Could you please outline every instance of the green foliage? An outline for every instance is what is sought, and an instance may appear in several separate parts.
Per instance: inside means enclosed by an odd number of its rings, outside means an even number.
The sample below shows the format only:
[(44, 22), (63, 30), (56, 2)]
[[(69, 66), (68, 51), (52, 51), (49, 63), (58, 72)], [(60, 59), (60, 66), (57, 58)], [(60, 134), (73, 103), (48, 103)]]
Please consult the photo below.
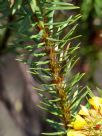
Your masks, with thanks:
[[(19, 0), (16, 2), (9, 1), (3, 0), (5, 1), (0, 2), (0, 11), (2, 14), (1, 20), (3, 18), (12, 16), (14, 20), (7, 22), (5, 26), (3, 22), (1, 25), (1, 28), (9, 29), (16, 33), (15, 35), (15, 39), (12, 43), (14, 48), (15, 45), (16, 50), (21, 50), (21, 59), (25, 62), (30, 65), (30, 71), (37, 81), (40, 81), (39, 89), (37, 86), (33, 88), (38, 91), (40, 96), (42, 97), (42, 101), (40, 107), (42, 108), (60, 120), (58, 121), (54, 119), (47, 119), (47, 122), (57, 130), (53, 133), (42, 133), (45, 135), (66, 135), (69, 125), (74, 114), (77, 112), (79, 104), (86, 95), (87, 91), (79, 86), (79, 82), (84, 74), (79, 73), (70, 77), (70, 73), (73, 67), (78, 60), (75, 55), (75, 51), (79, 48), (79, 45), (72, 46), (73, 42), (78, 36), (72, 35), (77, 28), (77, 20), (82, 16), (73, 14), (63, 20), (56, 21), (55, 17), (59, 11), (68, 10), (75, 10), (79, 8), (72, 4), (63, 2), (56, 2), (55, 0), (51, 1), (45, 0), (24, 0), (26, 1)], [(66, 29), (67, 32), (64, 36), (63, 34)], [(46, 94), (50, 95), (48, 98)], [(6, 11), (7, 7), (9, 12)]]
[(82, 3), (81, 8), (83, 15), (83, 19), (85, 20), (89, 17), (90, 13), (91, 12), (95, 18), (95, 16), (97, 16), (101, 18), (102, 18), (102, 1), (100, 0), (83, 0)]

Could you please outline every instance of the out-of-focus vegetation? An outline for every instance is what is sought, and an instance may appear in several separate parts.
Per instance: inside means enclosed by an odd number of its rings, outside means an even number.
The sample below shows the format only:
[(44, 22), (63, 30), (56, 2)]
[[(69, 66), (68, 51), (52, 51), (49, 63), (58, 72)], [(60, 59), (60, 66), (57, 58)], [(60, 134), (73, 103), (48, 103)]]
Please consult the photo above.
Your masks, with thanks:
[[(12, 0), (0, 0), (0, 136), (40, 136), (42, 131), (53, 131), (43, 120), (48, 116), (52, 116), (47, 114), (36, 106), (40, 104), (40, 98), (36, 92), (33, 88), (34, 85), (38, 85), (43, 81), (39, 77), (35, 78), (36, 77), (32, 78), (32, 72), (31, 74), (25, 71), (29, 71), (29, 67), (32, 67), (32, 61), (37, 61), (37, 54), (36, 54), (39, 50), (33, 55), (32, 45), (36, 45), (42, 35), (42, 32), (37, 38), (38, 29), (33, 28), (36, 26), (36, 19), (31, 10), (32, 5), (28, 4), (32, 0), (20, 0), (16, 1)], [(93, 88), (95, 93), (97, 94), (96, 90), (96, 86), (101, 87), (102, 89), (102, 58), (101, 60), (102, 54), (102, 0), (63, 0), (65, 2), (70, 2), (75, 4), (75, 5), (80, 7), (80, 9), (75, 11), (57, 10), (54, 17), (55, 21), (63, 20), (71, 15), (71, 14), (76, 15), (81, 13), (82, 15), (79, 21), (77, 21), (78, 25), (79, 25), (76, 31), (76, 35), (83, 35), (77, 40), (73, 41), (73, 45), (80, 42), (80, 48), (76, 54), (79, 55), (80, 59), (77, 64), (74, 70), (78, 72), (85, 72), (86, 74), (81, 84), (89, 84)], [(65, 29), (61, 36), (62, 38), (67, 32), (68, 29)], [(16, 61), (16, 59), (23, 60), (26, 64), (21, 63), (23, 62)], [(56, 0), (58, 2), (62, 2), (62, 0)], [(68, 75), (73, 75), (74, 71)], [(35, 35), (35, 37), (30, 37), (31, 35)], [(32, 20), (35, 20), (33, 24)], [(42, 2), (42, 7), (44, 4)], [(32, 40), (35, 39), (36, 41)]]
[(83, 0), (79, 2), (81, 9), (80, 9), (82, 16), (82, 17), (79, 23), (80, 25), (79, 31), (82, 35), (81, 42), (81, 48), (80, 53), (81, 51), (81, 58), (79, 66), (81, 71), (87, 72), (86, 73), (87, 84), (88, 82), (90, 85), (95, 87), (95, 85), (102, 87), (101, 83), (102, 81), (101, 75), (100, 74), (102, 69), (101, 68), (102, 64), (101, 60), (102, 50), (102, 4), (101, 0)]

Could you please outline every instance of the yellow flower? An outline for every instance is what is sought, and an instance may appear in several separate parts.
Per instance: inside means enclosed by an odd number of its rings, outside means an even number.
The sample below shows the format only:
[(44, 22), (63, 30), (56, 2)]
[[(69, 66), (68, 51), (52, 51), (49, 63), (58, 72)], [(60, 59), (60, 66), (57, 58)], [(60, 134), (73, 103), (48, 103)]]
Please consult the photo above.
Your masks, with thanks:
[(89, 99), (89, 103), (93, 106), (94, 109), (98, 110), (102, 105), (102, 98), (98, 97), (91, 97), (93, 98)]
[(95, 118), (99, 115), (98, 114), (97, 110), (93, 109), (89, 109), (89, 112), (90, 116)]
[(88, 125), (87, 124), (85, 120), (79, 115), (76, 115), (76, 118), (74, 122), (73, 123), (73, 128), (76, 130), (80, 130), (84, 128), (84, 126)]
[(67, 136), (86, 136), (83, 134), (79, 131), (70, 130), (67, 134)]
[(89, 136), (92, 132), (92, 135), (99, 135), (99, 132), (101, 135), (102, 125), (102, 98), (98, 97), (91, 97), (93, 98), (89, 99), (89, 103), (90, 103), (92, 107), (89, 108), (89, 109), (84, 106), (81, 106), (81, 108), (77, 115), (76, 114), (75, 121), (74, 121), (70, 124), (70, 128), (72, 128), (68, 131), (67, 136), (87, 136), (89, 133)]
[(89, 115), (89, 111), (85, 106), (81, 106), (81, 109), (78, 114), (81, 115), (88, 116)]
[(102, 105), (100, 108), (100, 113), (102, 116)]

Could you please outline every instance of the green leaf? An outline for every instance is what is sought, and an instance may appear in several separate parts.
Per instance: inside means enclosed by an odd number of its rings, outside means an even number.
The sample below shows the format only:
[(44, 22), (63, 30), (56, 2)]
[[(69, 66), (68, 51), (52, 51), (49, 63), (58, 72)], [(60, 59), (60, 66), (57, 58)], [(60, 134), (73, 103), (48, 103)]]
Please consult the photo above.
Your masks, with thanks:
[(51, 2), (51, 4), (56, 5), (69, 6), (75, 6), (73, 4), (64, 2)]
[(48, 119), (46, 119), (46, 122), (52, 127), (57, 130), (62, 131), (64, 130), (64, 124), (62, 123), (60, 123), (54, 120)]
[(46, 55), (46, 53), (33, 53), (33, 56), (37, 57), (41, 56), (41, 57)]
[(29, 2), (33, 12), (35, 12), (39, 10), (39, 8), (37, 4), (37, 1), (35, 0), (29, 0)]
[(94, 95), (91, 89), (87, 86), (87, 90), (89, 95), (91, 96), (89, 97), (94, 97)]
[(60, 126), (64, 126), (64, 124), (62, 123), (60, 123), (50, 119), (46, 119), (46, 121), (52, 124), (56, 124)]
[(88, 91), (84, 90), (84, 88), (80, 89), (82, 90), (79, 90), (77, 94), (73, 100), (71, 104), (71, 107), (70, 107), (73, 113), (77, 112), (78, 110), (79, 105), (84, 98), (85, 98), (88, 93)]
[(71, 87), (75, 85), (75, 84), (81, 80), (81, 78), (86, 74), (84, 73), (80, 74), (79, 72), (78, 74), (76, 74), (72, 80), (71, 84), (70, 85)]
[(53, 136), (60, 136), (66, 134), (66, 132), (62, 131), (61, 132), (57, 132), (47, 133), (41, 133), (42, 135)]
[(35, 62), (36, 66), (40, 65), (44, 65), (49, 63), (49, 61), (37, 61), (39, 62)]
[(79, 7), (73, 5), (73, 4), (62, 2), (51, 2), (52, 6), (46, 7), (47, 10), (67, 10), (78, 9)]
[(19, 0), (15, 1), (13, 6), (12, 9), (12, 15), (14, 15), (16, 11), (20, 9), (22, 4), (22, 0)]

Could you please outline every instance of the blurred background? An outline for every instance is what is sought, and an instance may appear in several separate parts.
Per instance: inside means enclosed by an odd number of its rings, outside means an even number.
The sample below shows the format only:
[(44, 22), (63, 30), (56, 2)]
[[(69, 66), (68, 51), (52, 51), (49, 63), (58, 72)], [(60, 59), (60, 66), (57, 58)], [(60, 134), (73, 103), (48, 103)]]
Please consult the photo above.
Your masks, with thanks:
[[(48, 115), (37, 106), (38, 105), (40, 104), (40, 99), (36, 91), (34, 91), (33, 86), (35, 85), (39, 85), (39, 84), (32, 76), (29, 71), (29, 65), (23, 63), (17, 60), (19, 56), (23, 51), (19, 48), (12, 46), (12, 42), (15, 38), (15, 33), (10, 30), (9, 28), (3, 29), (1, 27), (0, 32), (0, 136), (39, 136), (42, 131), (50, 130), (51, 132), (51, 128), (46, 124), (44, 120)], [(70, 2), (80, 7), (79, 11), (74, 11), (73, 14), (77, 14), (81, 13), (82, 15), (81, 19), (77, 22), (79, 26), (76, 32), (77, 35), (83, 35), (76, 41), (81, 43), (80, 44), (80, 49), (79, 49), (77, 54), (80, 58), (75, 68), (75, 71), (80, 72), (85, 72), (86, 74), (82, 82), (82, 84), (86, 84), (90, 86), (97, 95), (97, 92), (95, 91), (96, 87), (102, 88), (102, 0), (63, 0), (66, 2)], [(3, 13), (1, 9), (1, 8), (4, 3), (4, 10), (6, 10), (5, 15), (7, 11), (8, 12), (9, 12), (6, 6), (5, 7), (6, 0), (3, 1), (1, 0), (0, 7), (0, 24), (4, 25), (9, 22), (13, 22), (13, 16), (9, 16), (8, 18), (2, 19), (2, 17), (1, 17)], [(59, 10), (56, 14), (57, 20), (58, 20), (70, 15), (70, 11), (63, 11), (63, 13), (62, 14)]]

